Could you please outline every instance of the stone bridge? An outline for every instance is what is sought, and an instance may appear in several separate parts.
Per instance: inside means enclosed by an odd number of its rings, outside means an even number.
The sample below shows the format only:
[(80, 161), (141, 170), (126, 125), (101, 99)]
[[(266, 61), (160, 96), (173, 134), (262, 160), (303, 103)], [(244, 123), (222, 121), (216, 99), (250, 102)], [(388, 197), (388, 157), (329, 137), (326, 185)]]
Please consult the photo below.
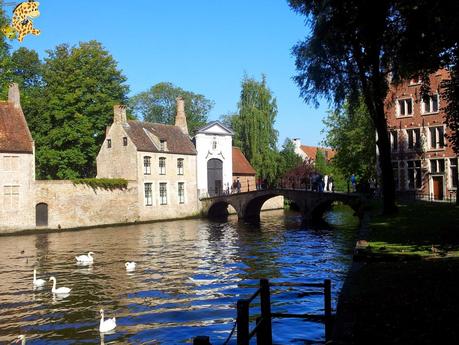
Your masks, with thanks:
[(290, 189), (273, 189), (271, 190), (262, 190), (210, 197), (201, 198), (203, 209), (203, 214), (209, 218), (220, 218), (228, 216), (228, 205), (231, 205), (236, 211), (239, 219), (255, 221), (260, 219), (260, 212), (263, 204), (269, 199), (280, 195), (296, 204), (303, 215), (304, 221), (311, 221), (320, 219), (325, 211), (330, 208), (333, 202), (341, 202), (350, 206), (360, 218), (361, 214), (362, 216), (365, 199), (361, 194), (353, 193), (329, 192), (316, 192), (304, 190)]

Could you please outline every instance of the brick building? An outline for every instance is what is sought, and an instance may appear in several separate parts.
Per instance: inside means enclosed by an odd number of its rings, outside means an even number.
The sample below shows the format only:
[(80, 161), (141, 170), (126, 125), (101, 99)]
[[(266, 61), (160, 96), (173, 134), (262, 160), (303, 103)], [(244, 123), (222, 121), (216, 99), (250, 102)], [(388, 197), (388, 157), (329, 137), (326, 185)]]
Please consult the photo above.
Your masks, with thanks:
[(421, 94), (421, 80), (408, 80), (396, 85), (392, 85), (385, 102), (386, 114), (392, 153), (392, 163), (396, 189), (400, 194), (409, 193), (421, 198), (433, 198), (437, 200), (442, 200), (446, 198), (455, 198), (458, 184), (458, 158), (445, 136), (449, 131), (444, 122), (446, 101), (440, 98), (441, 88), (441, 81), (448, 78), (448, 71), (440, 70), (430, 76), (430, 95), (424, 100)]

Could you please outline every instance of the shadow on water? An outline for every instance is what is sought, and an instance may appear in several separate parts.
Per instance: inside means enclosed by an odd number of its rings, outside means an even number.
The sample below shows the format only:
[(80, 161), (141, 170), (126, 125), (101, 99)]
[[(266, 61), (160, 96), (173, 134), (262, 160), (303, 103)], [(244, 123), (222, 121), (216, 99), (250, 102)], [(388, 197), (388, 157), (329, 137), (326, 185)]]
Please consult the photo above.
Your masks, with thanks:
[[(98, 331), (99, 309), (103, 307), (108, 317), (117, 316), (116, 333), (103, 336), (103, 343), (176, 344), (189, 342), (196, 335), (208, 335), (215, 344), (223, 343), (232, 328), (236, 314), (234, 306), (237, 300), (251, 294), (258, 279), (264, 277), (277, 281), (320, 281), (325, 278), (333, 279), (333, 295), (335, 299), (340, 288), (350, 260), (349, 250), (355, 225), (346, 225), (345, 211), (334, 210), (325, 218), (333, 225), (323, 228), (305, 228), (298, 213), (279, 211), (263, 212), (258, 226), (239, 221), (231, 215), (225, 223), (198, 219), (100, 229), (78, 232), (66, 232), (3, 238), (0, 242), (0, 312), (0, 343), (12, 341), (18, 334), (26, 334), (29, 344), (67, 344), (72, 343), (101, 344), (101, 338)], [(324, 343), (323, 326), (298, 320), (277, 320), (273, 323), (274, 341), (280, 344)], [(322, 297), (316, 294), (291, 289), (273, 291), (273, 309), (282, 312), (318, 312), (322, 307)], [(39, 278), (48, 280), (51, 275), (56, 277), (58, 285), (72, 288), (70, 295), (61, 299), (53, 298), (48, 284), (41, 290), (32, 290), (32, 271), (35, 266)], [(95, 263), (87, 267), (76, 266), (74, 256), (95, 251)], [(127, 261), (136, 261), (136, 271), (127, 273), (123, 264)]]

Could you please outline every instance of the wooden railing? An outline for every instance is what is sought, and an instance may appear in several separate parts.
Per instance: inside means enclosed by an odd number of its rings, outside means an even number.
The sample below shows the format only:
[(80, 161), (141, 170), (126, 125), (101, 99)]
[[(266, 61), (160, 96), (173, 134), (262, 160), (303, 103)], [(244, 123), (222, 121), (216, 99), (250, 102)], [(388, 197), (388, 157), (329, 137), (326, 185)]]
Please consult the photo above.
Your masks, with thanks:
[[(268, 279), (260, 279), (260, 286), (249, 298), (237, 300), (237, 316), (236, 320), (237, 338), (237, 345), (249, 345), (251, 339), (256, 335), (257, 345), (272, 345), (272, 318), (301, 318), (309, 321), (325, 323), (325, 337), (327, 341), (331, 337), (333, 318), (331, 300), (331, 282), (328, 278), (322, 283), (269, 283)], [(271, 312), (271, 296), (270, 287), (299, 287), (318, 288), (323, 289), (324, 299), (324, 315), (312, 314), (301, 314), (279, 313)], [(256, 318), (255, 327), (250, 331), (250, 304), (259, 296), (260, 298), (260, 316)], [(210, 344), (209, 337), (196, 337), (193, 344), (198, 345), (205, 345)], [(228, 338), (225, 345), (229, 340)]]

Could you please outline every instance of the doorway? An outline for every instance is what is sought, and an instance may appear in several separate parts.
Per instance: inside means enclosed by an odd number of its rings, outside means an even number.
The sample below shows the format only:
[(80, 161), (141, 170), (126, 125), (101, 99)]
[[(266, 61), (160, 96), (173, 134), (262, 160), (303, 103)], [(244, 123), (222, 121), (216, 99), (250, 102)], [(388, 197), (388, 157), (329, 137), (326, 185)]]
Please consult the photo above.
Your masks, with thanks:
[(223, 175), (222, 170), (223, 162), (218, 159), (210, 159), (207, 163), (207, 175), (208, 185), (207, 187), (209, 196), (215, 196), (221, 194), (223, 190)]
[(435, 200), (443, 200), (444, 195), (443, 194), (443, 176), (432, 176), (433, 190), (433, 195)]
[(36, 226), (48, 226), (48, 205), (45, 203), (38, 203), (36, 206)]

